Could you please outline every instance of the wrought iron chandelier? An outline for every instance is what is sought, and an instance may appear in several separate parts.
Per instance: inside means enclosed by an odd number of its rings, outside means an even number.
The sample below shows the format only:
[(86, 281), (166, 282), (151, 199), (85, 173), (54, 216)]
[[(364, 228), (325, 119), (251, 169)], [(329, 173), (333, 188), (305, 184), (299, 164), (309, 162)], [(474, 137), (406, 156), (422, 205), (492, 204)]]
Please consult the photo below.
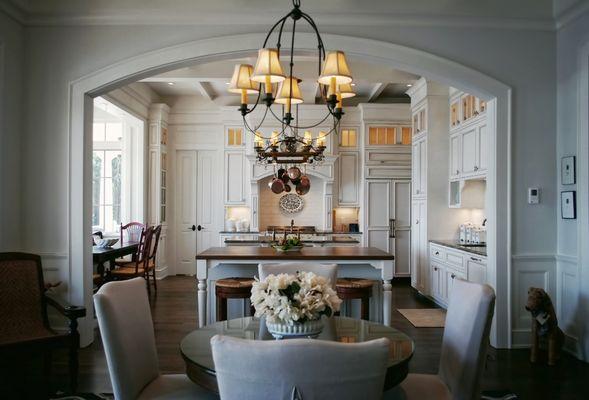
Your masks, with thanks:
[[(254, 148), (259, 164), (308, 164), (317, 165), (324, 160), (327, 136), (338, 131), (341, 118), (344, 114), (342, 99), (355, 96), (351, 83), (353, 79), (343, 51), (334, 51), (326, 52), (323, 41), (313, 19), (300, 9), (300, 0), (293, 0), (293, 9), (273, 25), (266, 37), (262, 47), (259, 51), (255, 67), (247, 64), (236, 64), (228, 91), (241, 95), (241, 103), (239, 110), (242, 116), (245, 129), (254, 135)], [(317, 122), (304, 127), (298, 123), (298, 105), (304, 102), (299, 86), (300, 80), (294, 74), (295, 35), (297, 24), (301, 20), (306, 21), (316, 34), (318, 54), (318, 82), (321, 96), (326, 106), (326, 115)], [(280, 59), (281, 42), (285, 26), (288, 20), (292, 20), (288, 74), (284, 74)], [(281, 125), (280, 131), (274, 131), (270, 137), (266, 137), (259, 131), (268, 116), (272, 115)], [(261, 102), (267, 107), (261, 114), (261, 119), (257, 125), (252, 126), (246, 117), (257, 108)], [(331, 124), (330, 131), (320, 133), (315, 139), (309, 130), (325, 123), (330, 119)], [(274, 33), (277, 37), (276, 48), (268, 47), (268, 42)], [(274, 104), (282, 104), (282, 115), (277, 115), (271, 107)], [(257, 95), (255, 102), (249, 109), (248, 105), (248, 95)], [(296, 108), (296, 118), (292, 115), (293, 104)]]

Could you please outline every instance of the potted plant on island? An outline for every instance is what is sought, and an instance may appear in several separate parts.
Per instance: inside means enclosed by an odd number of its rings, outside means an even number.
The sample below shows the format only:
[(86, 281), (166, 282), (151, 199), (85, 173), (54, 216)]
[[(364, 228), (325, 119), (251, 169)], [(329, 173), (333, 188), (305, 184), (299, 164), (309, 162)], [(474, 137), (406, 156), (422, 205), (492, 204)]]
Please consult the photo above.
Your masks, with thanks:
[(328, 279), (310, 272), (298, 272), (294, 275), (287, 274), (269, 275), (263, 280), (254, 282), (252, 290), (251, 301), (256, 310), (255, 317), (265, 317), (267, 329), (276, 339), (299, 337), (306, 337), (315, 338), (321, 333), (323, 326), (321, 319), (323, 315), (330, 317), (334, 312), (339, 311), (342, 300), (337, 296)]

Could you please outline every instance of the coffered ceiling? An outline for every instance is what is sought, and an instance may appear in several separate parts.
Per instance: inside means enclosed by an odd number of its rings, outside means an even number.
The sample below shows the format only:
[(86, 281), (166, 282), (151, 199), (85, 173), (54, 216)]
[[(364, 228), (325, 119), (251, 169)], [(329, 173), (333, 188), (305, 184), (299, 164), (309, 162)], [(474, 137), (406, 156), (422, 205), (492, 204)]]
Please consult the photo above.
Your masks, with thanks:
[[(239, 101), (239, 95), (228, 93), (227, 88), (235, 64), (242, 63), (255, 64), (254, 57), (242, 59), (221, 61), (175, 70), (148, 78), (141, 81), (147, 84), (162, 97), (183, 95), (200, 96), (209, 100), (220, 106), (237, 105)], [(409, 102), (409, 97), (404, 93), (419, 77), (413, 74), (379, 65), (368, 63), (352, 57), (347, 57), (354, 79), (354, 89), (357, 94), (354, 98), (346, 99), (346, 105), (352, 105), (369, 102), (376, 103), (400, 103)], [(298, 56), (295, 60), (294, 75), (302, 80), (300, 86), (305, 103), (310, 104), (321, 102), (316, 81), (318, 74), (317, 59), (312, 57)]]
[[(251, 25), (267, 22), (269, 16), (275, 17), (288, 12), (291, 0), (225, 0), (221, 1), (203, 0), (8, 0), (0, 0), (0, 6), (27, 24), (217, 24), (221, 21), (225, 24)], [(394, 24), (444, 24), (482, 26), (500, 25), (508, 20), (511, 26), (527, 25), (536, 29), (554, 27), (556, 18), (580, 3), (589, 3), (585, 0), (448, 0), (368, 0), (364, 1), (346, 0), (303, 0), (303, 8), (314, 16), (319, 24), (362, 24), (369, 20), (374, 24), (387, 25)]]

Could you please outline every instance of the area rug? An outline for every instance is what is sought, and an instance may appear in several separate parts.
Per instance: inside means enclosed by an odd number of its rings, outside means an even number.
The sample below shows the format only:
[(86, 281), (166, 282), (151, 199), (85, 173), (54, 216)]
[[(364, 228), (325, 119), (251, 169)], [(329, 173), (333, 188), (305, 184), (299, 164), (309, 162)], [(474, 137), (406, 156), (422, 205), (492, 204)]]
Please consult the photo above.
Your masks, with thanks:
[(445, 322), (446, 314), (444, 310), (440, 309), (397, 309), (406, 319), (410, 321), (412, 325), (418, 328), (442, 328), (445, 326)]

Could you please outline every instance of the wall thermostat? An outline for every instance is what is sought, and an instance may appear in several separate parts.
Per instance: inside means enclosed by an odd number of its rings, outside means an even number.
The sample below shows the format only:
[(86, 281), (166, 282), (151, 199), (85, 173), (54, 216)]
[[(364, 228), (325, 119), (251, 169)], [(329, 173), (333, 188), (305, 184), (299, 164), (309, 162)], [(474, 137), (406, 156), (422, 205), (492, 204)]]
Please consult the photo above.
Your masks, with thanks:
[(528, 203), (531, 204), (538, 204), (540, 200), (540, 192), (538, 188), (528, 188)]

